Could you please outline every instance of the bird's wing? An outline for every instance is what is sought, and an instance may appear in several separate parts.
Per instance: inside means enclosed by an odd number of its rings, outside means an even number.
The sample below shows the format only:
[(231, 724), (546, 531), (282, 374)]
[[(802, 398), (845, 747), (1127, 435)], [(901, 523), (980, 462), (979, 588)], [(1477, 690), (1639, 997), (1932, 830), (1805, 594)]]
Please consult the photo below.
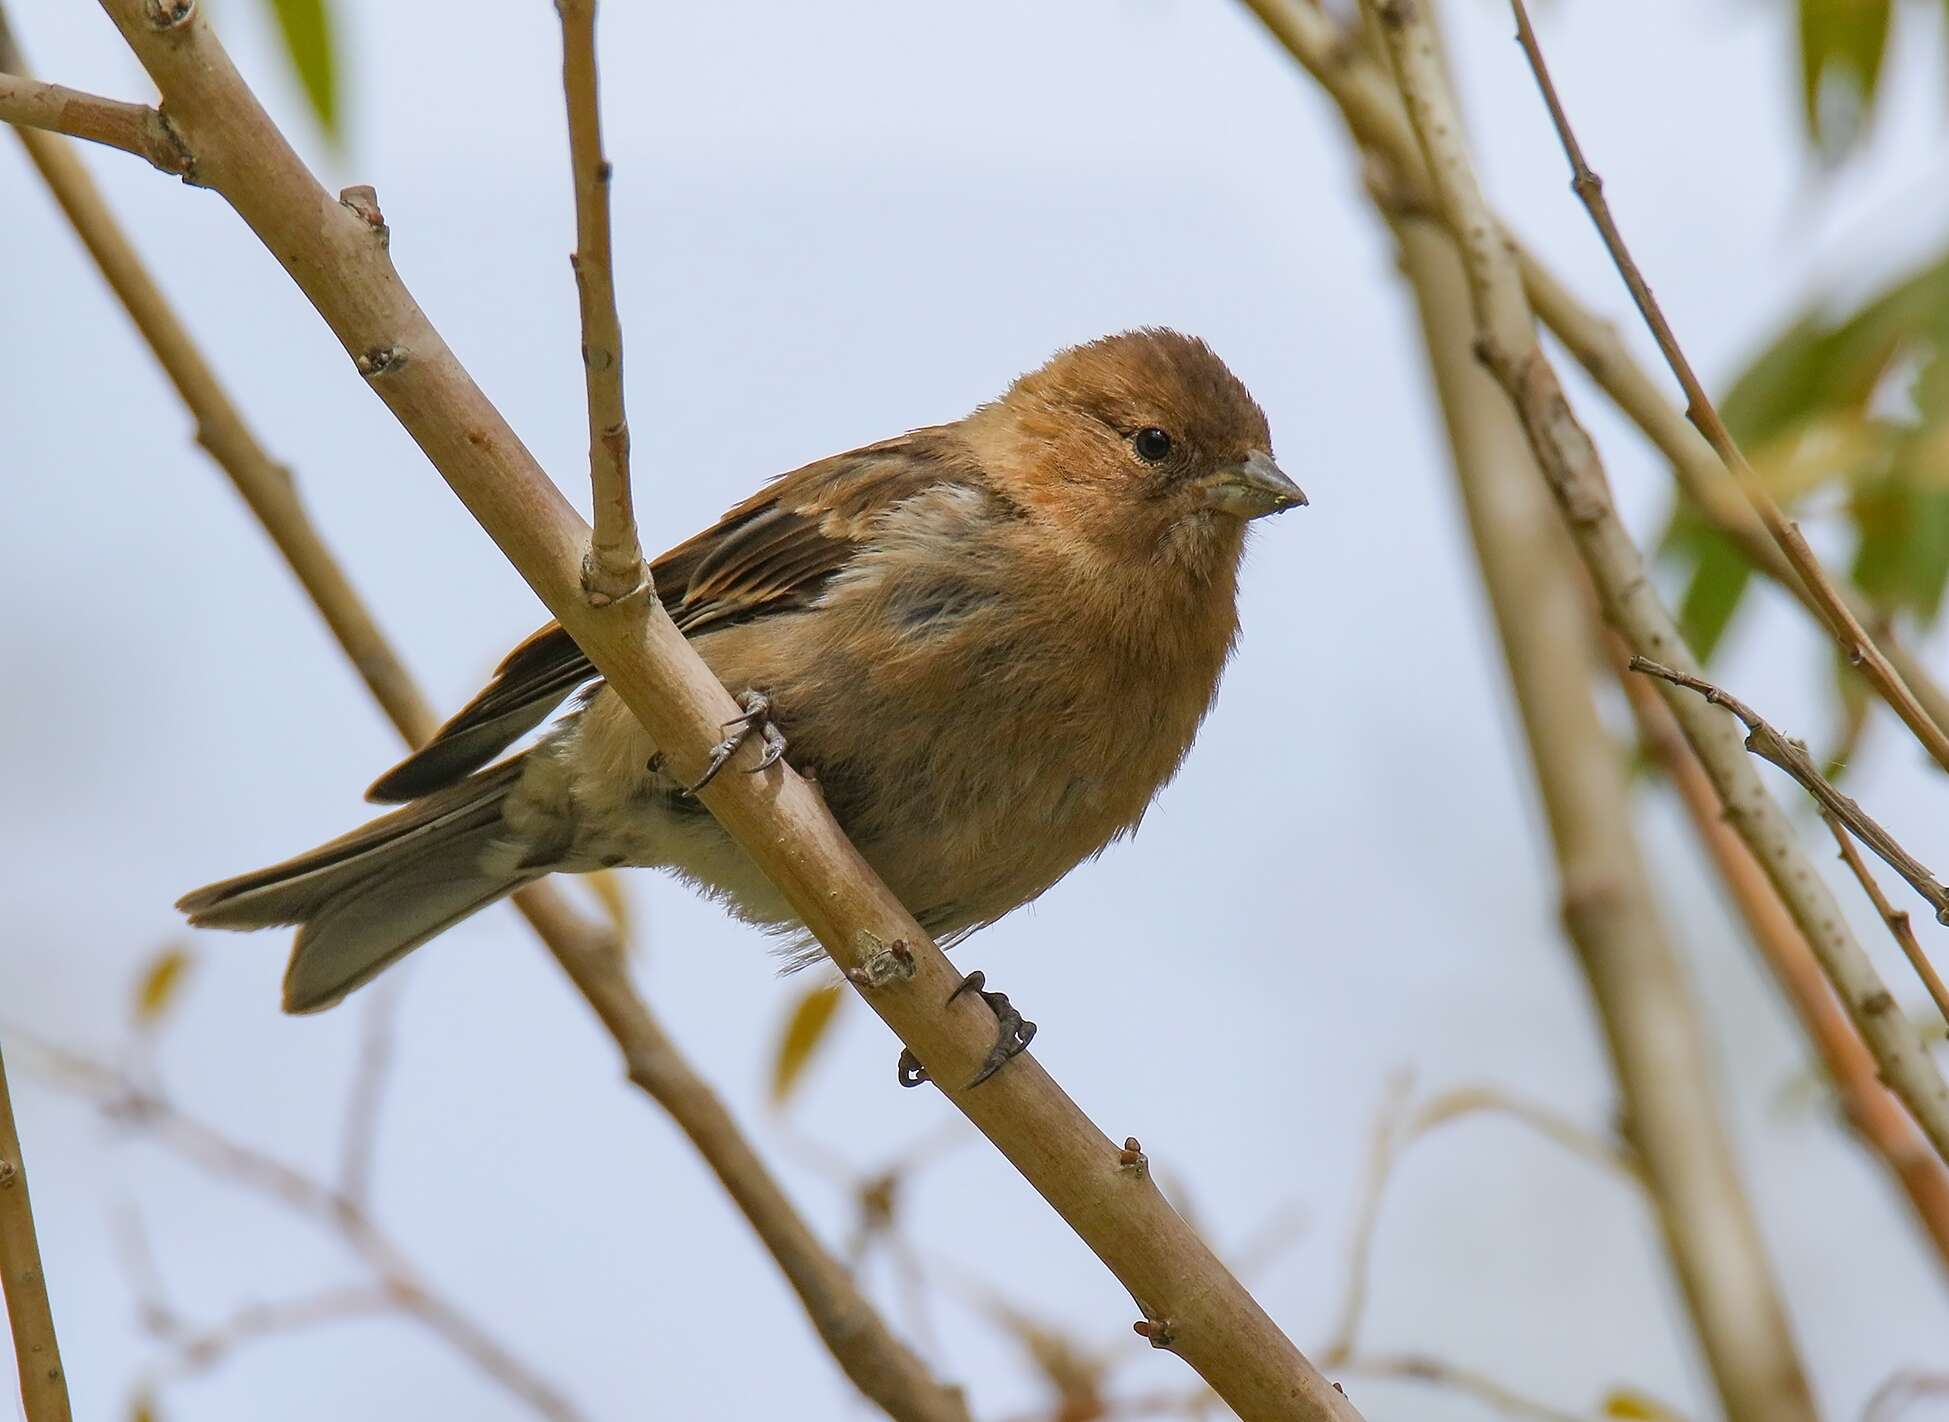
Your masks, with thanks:
[[(655, 587), (665, 609), (686, 635), (806, 607), (858, 551), (884, 511), (937, 483), (962, 480), (975, 471), (961, 444), (943, 427), (933, 427), (820, 461), (782, 476), (725, 514), (716, 524), (665, 553), (652, 564)], [(437, 731), (428, 743), (372, 784), (367, 799), (388, 804), (419, 798), (478, 769), (548, 717), (576, 688), (598, 677), (595, 669), (559, 622), (550, 622), (509, 652), (486, 687)]]

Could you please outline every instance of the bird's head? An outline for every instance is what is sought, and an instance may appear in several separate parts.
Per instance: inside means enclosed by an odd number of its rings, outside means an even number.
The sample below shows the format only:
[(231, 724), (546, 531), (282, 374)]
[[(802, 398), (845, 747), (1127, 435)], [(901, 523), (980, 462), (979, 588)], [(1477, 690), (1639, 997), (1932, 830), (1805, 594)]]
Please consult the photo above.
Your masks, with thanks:
[(1039, 369), (1019, 378), (1002, 397), (970, 420), (969, 437), (992, 477), (1016, 501), (1112, 557), (1166, 558), (1194, 563), (1228, 555), (1236, 559), (1245, 522), (1307, 503), (1305, 495), (1274, 463), (1266, 417), (1247, 389), (1203, 341), (1163, 328), (1143, 328), (1064, 350)]

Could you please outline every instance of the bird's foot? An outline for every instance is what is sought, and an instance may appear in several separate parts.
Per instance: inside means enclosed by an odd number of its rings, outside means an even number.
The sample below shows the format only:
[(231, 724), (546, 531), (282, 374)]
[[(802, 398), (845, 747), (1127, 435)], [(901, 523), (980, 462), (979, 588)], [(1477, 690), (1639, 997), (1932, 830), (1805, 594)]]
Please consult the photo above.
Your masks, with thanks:
[(754, 733), (760, 735), (764, 746), (763, 756), (749, 773), (758, 773), (777, 763), (787, 750), (787, 741), (771, 718), (772, 702), (764, 692), (748, 689), (737, 699), (743, 713), (721, 725), (726, 736), (712, 749), (711, 758), (701, 779), (687, 789), (686, 793), (693, 795), (711, 782), (730, 759)]
[[(970, 1089), (984, 1082), (1008, 1061), (1026, 1049), (1036, 1034), (1037, 1024), (1023, 1018), (1004, 993), (985, 990), (985, 974), (978, 970), (969, 973), (946, 1001), (950, 1004), (964, 993), (977, 993), (995, 1013), (999, 1026), (997, 1040), (980, 1068), (964, 1089)], [(899, 1082), (904, 1087), (915, 1087), (932, 1079), (911, 1050), (902, 1051), (898, 1064)]]

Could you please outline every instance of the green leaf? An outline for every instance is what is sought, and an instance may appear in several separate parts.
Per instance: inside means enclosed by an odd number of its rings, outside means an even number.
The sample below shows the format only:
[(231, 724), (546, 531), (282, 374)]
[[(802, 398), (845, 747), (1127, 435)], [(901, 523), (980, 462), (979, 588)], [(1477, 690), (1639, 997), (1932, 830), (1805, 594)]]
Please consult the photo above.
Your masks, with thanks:
[(841, 997), (839, 984), (822, 984), (809, 989), (802, 995), (788, 1018), (780, 1038), (774, 1062), (770, 1097), (774, 1106), (784, 1102), (797, 1084), (817, 1048), (828, 1033)]
[(1872, 107), (1886, 50), (1893, 0), (1799, 0), (1799, 23), (1804, 117), (1810, 139), (1824, 156), (1836, 159), (1858, 140)]
[(336, 74), (332, 27), (325, 0), (268, 0), (290, 57), (313, 111), (327, 135), (335, 139), (340, 136), (337, 111)]
[(1909, 611), (1928, 624), (1939, 614), (1949, 573), (1949, 490), (1924, 487), (1907, 472), (1898, 472), (1856, 492), (1850, 508), (1859, 538), (1850, 575), (1882, 612)]
[(1682, 566), (1689, 566), (1689, 573), (1677, 614), (1683, 637), (1701, 662), (1708, 662), (1720, 644), (1752, 580), (1752, 568), (1736, 544), (1713, 529), (1688, 504), (1676, 507), (1660, 546), (1661, 553)]

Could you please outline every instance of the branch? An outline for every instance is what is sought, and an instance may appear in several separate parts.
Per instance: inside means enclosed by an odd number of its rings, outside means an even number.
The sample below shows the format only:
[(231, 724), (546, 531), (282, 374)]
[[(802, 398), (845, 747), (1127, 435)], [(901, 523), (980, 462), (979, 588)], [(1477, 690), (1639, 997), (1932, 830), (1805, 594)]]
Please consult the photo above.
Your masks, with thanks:
[[(194, 165), (167, 118), (158, 110), (141, 104), (112, 100), (58, 85), (40, 82), (11, 72), (0, 72), (0, 120), (15, 126), (63, 134), (112, 147), (143, 158), (160, 170), (190, 179)], [(12, 62), (3, 62), (0, 71), (12, 70)]]
[[(1735, 543), (1753, 566), (1788, 592), (1828, 628), (1820, 604), (1767, 533), (1751, 506), (1731, 487), (1718, 456), (1632, 354), (1613, 324), (1587, 309), (1550, 270), (1501, 224), (1504, 236), (1516, 252), (1524, 288), (1536, 312), (1601, 389), (1669, 461), (1680, 485), (1714, 527)], [(1338, 108), (1356, 144), (1385, 162), (1396, 206), (1443, 216), (1428, 183), (1425, 163), (1392, 81), (1367, 59), (1349, 34), (1312, 0), (1244, 0), (1276, 40), (1318, 81)], [(1937, 725), (1949, 725), (1949, 694), (1936, 684), (1924, 664), (1888, 630), (1881, 635), (1887, 657)], [(1867, 602), (1851, 589), (1841, 590), (1850, 611), (1858, 620), (1872, 616)]]
[(563, 74), (576, 213), (577, 251), (570, 257), (577, 281), (587, 395), (594, 530), (582, 570), (584, 591), (597, 606), (617, 601), (634, 593), (647, 577), (634, 513), (629, 461), (630, 444), (622, 382), (622, 336), (614, 288), (610, 211), (611, 168), (601, 150), (595, 29), (596, 0), (556, 0), (563, 34)]
[(1848, 663), (1857, 666), (1943, 770), (1949, 771), (1949, 733), (1929, 715), (1826, 574), (1796, 524), (1789, 520), (1755, 474), (1682, 350), (1665, 315), (1626, 246), (1603, 193), (1601, 179), (1588, 166), (1551, 79), (1523, 0), (1510, 0), (1520, 40), (1573, 172), (1572, 186), (1585, 205), (1638, 308), (1687, 399), (1687, 416), (1707, 439), (1814, 600)]
[(1811, 1040), (1856, 1137), (1883, 1163), (1904, 1193), (1945, 1270), (1949, 1270), (1949, 1169), (1933, 1151), (1906, 1110), (1879, 1080), (1875, 1060), (1852, 1025), (1801, 932), (1755, 857), (1728, 825), (1719, 795), (1682, 735), (1668, 707), (1645, 678), (1630, 674), (1622, 654), (1612, 659), (1647, 749), (1677, 790), (1695, 832), (1710, 855), (1751, 938)]
[[(653, 598), (594, 607), (582, 592), (580, 566), (589, 531), (412, 300), (370, 224), (323, 192), (239, 76), (193, 1), (102, 0), (156, 84), (196, 160), (199, 178), (224, 196), (277, 257), (353, 358), (354, 363), (485, 529), (688, 779), (696, 779), (735, 704)], [(944, 1090), (1128, 1288), (1144, 1313), (1151, 1342), (1179, 1353), (1243, 1418), (1355, 1419), (1359, 1413), (1306, 1360), (1141, 1172), (1120, 1166), (1118, 1149), (1026, 1053), (978, 1091)], [(784, 764), (761, 776), (719, 776), (700, 796), (936, 1082), (968, 1081), (988, 1052), (996, 1020), (984, 1004), (950, 995), (962, 978), (846, 840), (818, 794)]]
[(1823, 812), (1823, 819), (1837, 843), (1840, 855), (1863, 888), (1920, 979), (1945, 1022), (1949, 1022), (1949, 990), (1922, 948), (1906, 911), (1896, 909), (1886, 896), (1861, 857), (1839, 819), (1830, 812)]
[(1821, 805), (1823, 814), (1838, 820), (1896, 870), (1935, 911), (1938, 922), (1949, 923), (1949, 891), (1852, 798), (1839, 790), (1823, 775), (1802, 742), (1786, 737), (1745, 703), (1707, 680), (1639, 656), (1631, 657), (1629, 669), (1699, 693), (1708, 703), (1728, 708), (1749, 730), (1743, 744), (1748, 751), (1786, 772)]
[[(690, 1068), (631, 984), (611, 938), (582, 920), (553, 887), (535, 884), (515, 896), (515, 903), (615, 1040), (633, 1081), (668, 1113), (721, 1180), (791, 1284), (827, 1348), (852, 1380), (896, 1417), (962, 1422), (965, 1410), (889, 1329), (844, 1268), (821, 1244), (707, 1084)], [(199, 441), (228, 475), (280, 550), (350, 660), (409, 745), (422, 744), (439, 721), (306, 514), (288, 472), (263, 450), (142, 263), (75, 153), (57, 138), (22, 130), (29, 155), (198, 422)], [(358, 216), (382, 230), (369, 190), (355, 190)], [(5, 58), (4, 18), (0, 16), (0, 58)]]
[[(1535, 455), (1593, 580), (1608, 619), (1640, 655), (1666, 659), (1693, 675), (1697, 669), (1614, 507), (1598, 453), (1576, 418), (1537, 340), (1515, 260), (1488, 211), (1460, 135), (1459, 118), (1435, 62), (1433, 43), (1416, 6), (1403, 0), (1363, 0), (1378, 15), (1439, 200), (1464, 258), (1478, 331), (1477, 352), (1518, 410)], [(1849, 930), (1830, 891), (1800, 847), (1791, 822), (1761, 783), (1729, 717), (1674, 689), (1667, 698), (1732, 816), (1735, 827), (1758, 857), (1847, 1005), (1884, 1075), (1916, 1116), (1938, 1152), (1949, 1157), (1949, 1090), (1915, 1027), (1902, 1016), (1865, 952)]]
[(6, 1080), (4, 1060), (0, 1058), (0, 1288), (11, 1329), (26, 1422), (70, 1422), (72, 1415), (34, 1222), (22, 1150)]
[(340, 1238), (372, 1275), (373, 1287), (318, 1295), (292, 1303), (245, 1310), (213, 1328), (184, 1332), (169, 1310), (152, 1305), (148, 1313), (175, 1343), (180, 1364), (187, 1369), (208, 1368), (224, 1350), (264, 1336), (350, 1313), (386, 1308), (421, 1320), (464, 1357), (550, 1422), (580, 1422), (581, 1412), (476, 1323), (429, 1288), (407, 1258), (357, 1199), (178, 1108), (160, 1091), (90, 1057), (38, 1041), (34, 1050), (47, 1061), (52, 1082), (92, 1098), (105, 1116), (153, 1134), (159, 1142), (215, 1179), (255, 1192)]
[(1672, 1270), (1728, 1417), (1813, 1420), (1815, 1412), (1771, 1263), (1739, 1171), (1714, 1087), (1718, 1075), (1684, 967), (1658, 911), (1650, 872), (1633, 826), (1630, 780), (1596, 704), (1588, 673), (1592, 649), (1588, 589), (1516, 414), (1473, 354), (1474, 321), (1454, 238), (1439, 223), (1392, 206), (1379, 195), (1399, 247), (1402, 269), (1414, 292), (1469, 528), (1503, 653), (1554, 855), (1563, 930), (1586, 982), (1603, 1031), (1620, 1104)]

